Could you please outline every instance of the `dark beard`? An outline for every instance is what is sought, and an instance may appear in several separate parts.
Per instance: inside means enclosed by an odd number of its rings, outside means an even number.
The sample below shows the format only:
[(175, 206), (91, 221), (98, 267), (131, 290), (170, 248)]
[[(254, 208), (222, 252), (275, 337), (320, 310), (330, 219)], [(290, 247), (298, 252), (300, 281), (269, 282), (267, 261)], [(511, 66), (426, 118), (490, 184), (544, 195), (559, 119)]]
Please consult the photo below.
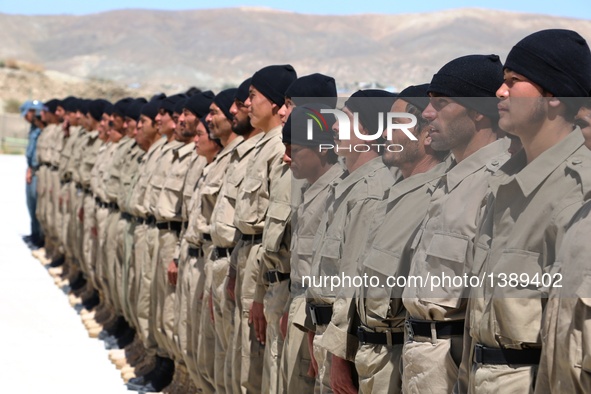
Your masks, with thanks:
[(251, 125), (250, 120), (248, 117), (245, 121), (239, 122), (235, 125), (232, 122), (232, 131), (236, 134), (242, 136), (247, 134), (253, 131), (254, 127)]

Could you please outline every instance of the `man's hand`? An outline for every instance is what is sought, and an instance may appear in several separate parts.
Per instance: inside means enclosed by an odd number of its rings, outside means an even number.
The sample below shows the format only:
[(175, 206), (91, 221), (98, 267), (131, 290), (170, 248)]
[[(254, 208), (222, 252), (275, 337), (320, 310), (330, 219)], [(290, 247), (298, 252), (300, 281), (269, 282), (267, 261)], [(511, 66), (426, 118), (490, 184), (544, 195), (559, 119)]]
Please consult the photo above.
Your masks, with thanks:
[(91, 236), (94, 238), (98, 238), (98, 230), (96, 226), (92, 226), (94, 227), (91, 227)]
[(26, 173), (26, 184), (31, 184), (32, 180), (33, 172), (31, 168), (29, 167), (28, 166)]
[(226, 291), (228, 295), (229, 298), (233, 301), (235, 301), (235, 294), (236, 276), (236, 272), (234, 268), (233, 267), (229, 267), (228, 280), (227, 278), (226, 287)]
[(263, 304), (254, 301), (251, 307), (249, 317), (249, 324), (254, 324), (254, 328), (257, 339), (263, 346), (266, 340), (266, 329), (267, 323), (264, 314), (264, 308)]
[(330, 375), (330, 384), (335, 394), (357, 394), (357, 390), (353, 384), (351, 370), (351, 364), (345, 359), (332, 355), (332, 359)]
[(176, 287), (178, 275), (178, 268), (174, 261), (170, 261), (167, 272), (169, 284)]
[(282, 316), (280, 320), (280, 330), (283, 338), (284, 340), (287, 334), (288, 326), (289, 313), (287, 312), (285, 312)]
[(314, 348), (313, 343), (315, 335), (315, 332), (311, 331), (308, 331), (307, 335), (308, 341), (308, 347), (311, 359), (311, 362), (307, 373), (309, 377), (314, 378), (318, 377), (318, 365), (314, 355)]

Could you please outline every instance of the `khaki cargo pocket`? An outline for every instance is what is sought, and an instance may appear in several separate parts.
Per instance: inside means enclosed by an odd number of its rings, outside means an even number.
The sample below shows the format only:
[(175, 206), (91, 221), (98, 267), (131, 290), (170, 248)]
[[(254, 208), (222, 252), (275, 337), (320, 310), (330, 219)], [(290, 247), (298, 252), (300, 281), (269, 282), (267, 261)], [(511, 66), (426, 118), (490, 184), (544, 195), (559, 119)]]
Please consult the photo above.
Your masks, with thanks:
[(242, 193), (240, 196), (240, 200), (236, 202), (236, 215), (239, 220), (245, 223), (252, 224), (252, 225), (256, 224), (263, 215), (261, 212), (263, 202), (261, 197), (263, 181), (262, 179), (253, 178), (249, 178), (244, 179), (241, 189)]
[(372, 283), (375, 279), (368, 279), (368, 287), (364, 288), (365, 296), (364, 298), (366, 313), (383, 320), (387, 318), (390, 311), (390, 299), (394, 297), (401, 297), (403, 288), (396, 288), (388, 277), (394, 278), (398, 271), (400, 259), (400, 256), (384, 250), (377, 249), (372, 247), (363, 262), (364, 269), (363, 273), (368, 275), (368, 277), (375, 277), (380, 283)]
[(542, 295), (541, 286), (532, 282), (536, 276), (541, 280), (543, 272), (539, 264), (540, 253), (521, 250), (509, 249), (503, 251), (495, 267), (493, 267), (495, 278), (495, 286), (493, 290), (492, 307), (494, 318), (495, 333), (502, 343), (538, 343), (542, 319)]
[(287, 223), (291, 214), (292, 210), (290, 205), (277, 202), (272, 202), (269, 206), (267, 213), (265, 227), (265, 233), (263, 239), (264, 244), (263, 246), (267, 251), (274, 252), (278, 252), (286, 229)]

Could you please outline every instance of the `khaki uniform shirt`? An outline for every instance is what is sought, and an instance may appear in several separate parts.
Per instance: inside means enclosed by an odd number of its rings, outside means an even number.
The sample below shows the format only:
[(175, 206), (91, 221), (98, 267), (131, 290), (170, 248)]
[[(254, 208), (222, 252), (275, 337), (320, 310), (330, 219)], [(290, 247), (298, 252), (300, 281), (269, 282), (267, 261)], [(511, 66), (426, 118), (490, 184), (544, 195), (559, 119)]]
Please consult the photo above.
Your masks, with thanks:
[(121, 180), (121, 172), (125, 171), (125, 167), (129, 159), (128, 155), (130, 149), (135, 142), (134, 139), (125, 136), (117, 143), (110, 161), (105, 170), (103, 177), (103, 182), (105, 189), (106, 202), (117, 203)]
[[(488, 189), (488, 179), (509, 157), (508, 151), (509, 143), (508, 139), (504, 138), (482, 148), (452, 167), (441, 179), (437, 189), (434, 193), (426, 215), (411, 245), (414, 254), (411, 262), (409, 275), (421, 279), (404, 289), (403, 296), (404, 305), (412, 318), (429, 321), (454, 320), (461, 320), (465, 319), (466, 298), (468, 289), (461, 285), (457, 287), (438, 285), (432, 290), (429, 283), (431, 276), (463, 276), (464, 272), (470, 272), (472, 265), (472, 249), (477, 228), (482, 215), (482, 200)], [(422, 286), (420, 280), (426, 282)]]
[(174, 150), (186, 144), (173, 140), (166, 143), (160, 147), (156, 161), (152, 172), (149, 176), (144, 194), (144, 198), (143, 205), (148, 215), (154, 216), (157, 209), (158, 200), (164, 184), (166, 176), (172, 166), (174, 159)]
[[(568, 224), (575, 213), (582, 206), (585, 193), (591, 188), (591, 152), (583, 145), (584, 139), (578, 126), (570, 135), (528, 164), (523, 150), (517, 153), (490, 179), (491, 192), (487, 198), (485, 215), (481, 225), (474, 253), (474, 273), (487, 279), (483, 286), (473, 288), (469, 303), (469, 315), (470, 333), (473, 343), (496, 348), (541, 347), (540, 332), (545, 299), (548, 289), (543, 287), (541, 279), (544, 274), (551, 273)], [(495, 286), (491, 288), (490, 277), (495, 280)], [(510, 283), (512, 273), (516, 279)], [(506, 285), (502, 280), (506, 274)]]
[(290, 250), (292, 234), (291, 219), (292, 213), (299, 204), (300, 195), (292, 196), (292, 190), (296, 193), (301, 187), (302, 181), (294, 179), (288, 165), (283, 163), (274, 170), (280, 172), (277, 182), (271, 185), (269, 206), (265, 221), (262, 243), (258, 258), (260, 267), (259, 277), (254, 297), (255, 302), (263, 303), (265, 293), (269, 284), (264, 274), (270, 271), (277, 271), (285, 274), (290, 272)]
[(45, 127), (40, 134), (37, 141), (37, 146), (36, 150), (37, 158), (37, 162), (41, 164), (45, 164), (50, 162), (49, 151), (50, 147), (51, 139), (55, 125), (50, 124)]
[[(330, 278), (348, 276), (353, 277), (357, 271), (356, 265), (360, 253), (367, 242), (368, 230), (375, 217), (377, 208), (395, 181), (390, 170), (383, 163), (381, 157), (377, 157), (363, 165), (350, 174), (344, 173), (342, 180), (331, 185), (332, 192), (329, 198), (326, 210), (314, 240), (314, 252), (310, 271), (311, 281), (304, 281), (304, 285), (310, 285), (305, 292), (309, 302), (316, 304), (333, 304), (338, 292), (350, 298), (352, 289), (348, 286), (331, 288)], [(320, 283), (318, 279), (329, 278), (328, 283)], [(309, 330), (314, 330), (314, 326), (308, 326)]]
[(119, 186), (117, 198), (117, 203), (121, 211), (127, 213), (131, 214), (131, 206), (129, 206), (129, 197), (135, 184), (134, 180), (138, 175), (138, 170), (145, 152), (134, 142), (124, 156), (122, 166), (119, 172)]
[(138, 169), (138, 174), (136, 178), (134, 178), (132, 188), (128, 198), (127, 206), (129, 207), (129, 213), (137, 217), (147, 218), (148, 213), (143, 203), (149, 179), (155, 169), (162, 147), (166, 142), (166, 138), (161, 138), (152, 144), (142, 159)]
[(262, 233), (269, 203), (269, 195), (270, 185), (277, 181), (281, 173), (273, 170), (281, 165), (285, 148), (282, 142), (281, 125), (265, 133), (261, 139), (257, 142), (252, 155), (247, 166), (244, 180), (241, 184), (239, 189), (235, 207), (234, 226), (243, 234), (253, 235)]
[(231, 248), (235, 246), (237, 242), (236, 235), (237, 230), (234, 224), (235, 209), (239, 190), (245, 178), (245, 175), (250, 162), (251, 155), (255, 153), (255, 146), (264, 135), (264, 133), (259, 133), (244, 141), (235, 148), (231, 155), (228, 166), (217, 201), (211, 216), (210, 231), (213, 243), (216, 247)]
[[(370, 226), (368, 242), (358, 261), (358, 275), (378, 278), (380, 284), (359, 287), (355, 295), (356, 308), (362, 325), (378, 332), (388, 329), (394, 332), (403, 332), (406, 313), (401, 299), (403, 287), (397, 287), (388, 282), (388, 277), (407, 276), (411, 251), (410, 244), (421, 222), (422, 214), (426, 211), (440, 178), (447, 170), (452, 162), (450, 158), (425, 173), (417, 174), (405, 179), (401, 178), (389, 191), (386, 199), (379, 204), (373, 222)], [(357, 326), (352, 314), (355, 308), (335, 308), (335, 312), (326, 332), (333, 337), (328, 341), (323, 341), (329, 351), (339, 357), (353, 361), (358, 347), (356, 334)], [(347, 299), (339, 299), (334, 303), (346, 303)]]
[(230, 161), (231, 154), (235, 147), (243, 141), (243, 137), (236, 137), (225, 147), (220, 151), (211, 164), (206, 167), (207, 169), (204, 173), (204, 178), (200, 181), (199, 190), (194, 201), (193, 208), (189, 215), (189, 222), (187, 230), (189, 241), (197, 246), (201, 245), (205, 234), (210, 235), (210, 226), (212, 213), (219, 195), (223, 179)]
[(555, 265), (558, 272), (547, 278), (547, 284), (551, 282), (548, 302), (546, 306), (541, 338), (543, 346), (542, 355), (535, 388), (537, 393), (591, 393), (591, 265), (588, 260), (591, 255), (591, 243), (588, 238), (591, 233), (591, 202), (587, 201), (572, 219), (559, 249)]
[(106, 142), (99, 150), (95, 166), (93, 168), (91, 182), (91, 188), (94, 196), (104, 202), (107, 202), (106, 189), (103, 180), (109, 164), (118, 145), (111, 142)]
[(51, 137), (51, 141), (49, 147), (49, 161), (52, 166), (56, 167), (60, 167), (61, 152), (63, 148), (64, 144), (65, 136), (62, 128), (62, 124), (56, 124)]
[(325, 211), (326, 205), (331, 192), (331, 185), (336, 183), (340, 180), (344, 170), (341, 164), (338, 163), (334, 165), (312, 185), (306, 184), (300, 188), (301, 202), (298, 206), (292, 217), (292, 223), (293, 233), (291, 245), (291, 269), (290, 274), (292, 293), (301, 295), (306, 290), (302, 288), (302, 276), (309, 276), (312, 260), (314, 239)]
[(152, 176), (150, 184), (154, 188), (151, 190), (156, 191), (160, 186), (161, 190), (156, 201), (153, 212), (157, 222), (182, 221), (182, 194), (185, 178), (190, 164), (191, 154), (194, 150), (194, 143), (192, 142), (187, 144), (183, 144), (171, 150), (172, 162), (161, 160), (158, 166), (164, 166), (168, 163), (168, 169), (161, 178), (158, 173)]
[(205, 157), (199, 155), (194, 151), (191, 156), (191, 162), (187, 172), (183, 189), (182, 218), (183, 222), (188, 222), (189, 218), (189, 213), (193, 208), (193, 197), (195, 194), (197, 183), (201, 176), (204, 168), (207, 164), (207, 161)]
[(81, 183), (84, 188), (90, 188), (91, 173), (96, 162), (99, 150), (104, 143), (98, 137), (100, 132), (96, 131), (87, 132), (85, 142), (82, 147), (81, 158), (81, 163), (77, 170), (79, 182)]

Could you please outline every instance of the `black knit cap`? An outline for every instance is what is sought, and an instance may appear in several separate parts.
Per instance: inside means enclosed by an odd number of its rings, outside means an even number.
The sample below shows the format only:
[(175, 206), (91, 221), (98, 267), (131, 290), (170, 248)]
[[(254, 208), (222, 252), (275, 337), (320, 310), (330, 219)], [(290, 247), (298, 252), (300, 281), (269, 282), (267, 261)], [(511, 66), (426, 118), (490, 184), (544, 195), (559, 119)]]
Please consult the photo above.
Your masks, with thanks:
[(143, 105), (140, 111), (140, 115), (142, 115), (146, 116), (152, 120), (153, 121), (155, 121), (155, 117), (157, 116), (161, 103), (162, 99), (155, 99)]
[(185, 105), (188, 99), (188, 97), (180, 100), (175, 104), (174, 110), (173, 112), (180, 115), (185, 107)]
[(57, 99), (54, 98), (44, 103), (44, 106), (48, 112), (53, 113), (55, 113), (57, 109), (57, 107), (62, 105), (61, 102), (61, 100)]
[(311, 101), (310, 99), (315, 98), (314, 102), (323, 103), (332, 108), (336, 108), (337, 94), (335, 78), (318, 73), (304, 76), (297, 79), (289, 86), (285, 93), (285, 97), (292, 99), (295, 105), (299, 106)]
[(216, 95), (213, 101), (220, 109), (228, 120), (232, 120), (233, 116), (229, 111), (234, 101), (234, 97), (236, 96), (237, 88), (231, 88), (222, 91)]
[(134, 99), (130, 97), (128, 97), (117, 101), (114, 105), (114, 109), (112, 115), (114, 115), (119, 116), (123, 118), (126, 116), (126, 112), (129, 106), (133, 103)]
[(159, 101), (165, 99), (167, 97), (165, 93), (159, 93), (152, 96), (149, 101)]
[[(470, 55), (457, 58), (444, 65), (433, 77), (429, 86), (428, 92), (438, 94), (452, 98), (464, 106), (475, 110), (484, 115), (494, 118), (498, 118), (496, 92), (503, 82), (503, 66), (497, 55)], [(485, 99), (469, 99), (472, 98), (494, 98), (489, 100)]]
[(404, 89), (399, 93), (398, 98), (412, 104), (422, 111), (428, 106), (429, 102), (429, 98), (428, 91), (429, 85), (427, 82), (426, 84), (416, 85), (412, 85)]
[(142, 108), (147, 102), (147, 100), (143, 98), (137, 98), (130, 103), (126, 111), (125, 116), (130, 118), (136, 121), (139, 121), (141, 113)]
[(296, 72), (292, 66), (288, 64), (284, 65), (273, 65), (265, 67), (255, 73), (252, 78), (251, 85), (255, 88), (271, 101), (280, 107), (284, 104), (285, 93), (287, 89), (297, 78)]
[(89, 105), (92, 100), (88, 99), (79, 99), (78, 107), (78, 111), (82, 113), (83, 114), (87, 114), (89, 110)]
[(383, 90), (372, 89), (360, 90), (356, 92), (345, 102), (345, 106), (353, 113), (358, 113), (360, 123), (367, 129), (370, 134), (378, 133), (379, 121), (378, 113), (382, 113), (383, 125), (384, 129), (387, 124), (387, 114), (390, 110), (397, 95)]
[(176, 95), (169, 96), (164, 99), (160, 101), (160, 108), (158, 109), (163, 109), (171, 115), (174, 113), (175, 107), (178, 102), (183, 99), (187, 97), (185, 94), (174, 94)]
[(190, 97), (185, 103), (185, 108), (191, 112), (199, 118), (204, 117), (208, 114), (209, 108), (215, 97), (214, 93), (210, 90), (201, 92)]
[[(321, 109), (333, 109), (324, 103), (311, 103), (295, 107), (288, 118), (282, 130), (282, 138), (284, 143), (312, 147), (317, 147), (321, 144), (334, 144), (334, 140), (332, 132), (332, 127), (335, 122), (333, 114), (322, 114)], [(308, 124), (311, 124), (312, 138), (308, 139)]]
[(78, 98), (71, 96), (70, 96), (62, 100), (61, 107), (67, 112), (76, 112), (78, 107)]
[(234, 99), (239, 101), (243, 103), (245, 102), (249, 95), (249, 88), (251, 84), (252, 78), (253, 77), (251, 77), (242, 82), (239, 86), (236, 92), (236, 94)]
[(515, 45), (508, 54), (504, 67), (528, 78), (556, 97), (587, 97), (591, 88), (591, 53), (587, 42), (576, 31), (561, 29), (549, 29), (536, 32), (524, 38)]
[(91, 117), (97, 121), (100, 121), (102, 118), (103, 113), (104, 113), (106, 108), (112, 106), (112, 104), (106, 100), (102, 99), (97, 99), (91, 101), (88, 106), (88, 112), (90, 113)]

